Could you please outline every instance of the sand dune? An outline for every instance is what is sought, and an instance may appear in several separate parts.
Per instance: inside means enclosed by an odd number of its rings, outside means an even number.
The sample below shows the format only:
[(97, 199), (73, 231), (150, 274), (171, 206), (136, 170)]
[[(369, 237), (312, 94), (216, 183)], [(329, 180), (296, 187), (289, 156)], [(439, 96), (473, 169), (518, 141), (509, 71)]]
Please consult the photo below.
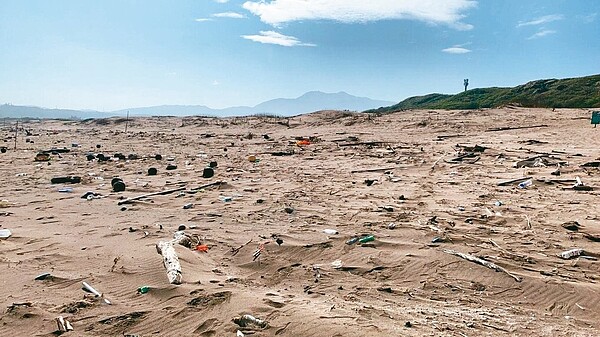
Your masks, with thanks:
[[(0, 229), (11, 229), (12, 236), (0, 241), (2, 314), (0, 336), (56, 336), (56, 317), (62, 316), (74, 326), (67, 336), (236, 336), (236, 332), (257, 336), (598, 336), (600, 305), (598, 279), (600, 246), (599, 169), (580, 165), (600, 160), (600, 131), (589, 125), (589, 111), (509, 108), (477, 111), (411, 111), (375, 116), (327, 111), (288, 119), (257, 117), (223, 119), (158, 117), (133, 119), (125, 134), (123, 120), (30, 122), (23, 125), (32, 135), (19, 134), (16, 152), (9, 125), (1, 129), (8, 151), (0, 156)], [(176, 245), (183, 276), (182, 285), (170, 285), (155, 243), (171, 239), (182, 223), (186, 232), (210, 248), (206, 253)], [(470, 254), (500, 266), (521, 280), (450, 254), (445, 249)], [(185, 186), (183, 191), (118, 205), (124, 198)], [(86, 153), (137, 155), (138, 159), (99, 161), (86, 159)], [(233, 320), (246, 313), (268, 322), (265, 328), (252, 325), (242, 327)], [(52, 154), (49, 162), (34, 162), (38, 150), (69, 148), (69, 153)], [(534, 185), (521, 190), (516, 183), (498, 187), (499, 182), (530, 176)], [(51, 184), (50, 178), (70, 175), (81, 176), (81, 184)], [(112, 306), (80, 289), (85, 281), (104, 294)], [(587, 256), (562, 259), (557, 255), (572, 248), (582, 248)], [(111, 178), (120, 176), (127, 186), (124, 192), (112, 192)], [(218, 163), (213, 178), (202, 178), (203, 171), (212, 160)], [(349, 239), (375, 235), (372, 242), (347, 244)], [(537, 156), (529, 167), (515, 168), (513, 163)], [(572, 190), (576, 177), (593, 190)], [(227, 182), (191, 193), (193, 188), (216, 181)], [(539, 126), (534, 128), (491, 131), (496, 127)], [(89, 200), (80, 197), (89, 190), (102, 196)], [(475, 144), (486, 148), (483, 152), (466, 151)], [(256, 261), (252, 254), (264, 243), (264, 249)], [(297, 145), (299, 137), (310, 139), (310, 145)], [(151, 288), (144, 295), (136, 292), (141, 285)], [(147, 176), (150, 166), (158, 169), (158, 175)], [(51, 273), (45, 280), (34, 280), (41, 273)], [(550, 175), (561, 163), (560, 176)], [(72, 193), (58, 192), (63, 187), (72, 187)], [(338, 234), (326, 235), (325, 229), (337, 230)], [(168, 164), (178, 165), (176, 170), (165, 170)], [(577, 221), (575, 227), (562, 224)]]

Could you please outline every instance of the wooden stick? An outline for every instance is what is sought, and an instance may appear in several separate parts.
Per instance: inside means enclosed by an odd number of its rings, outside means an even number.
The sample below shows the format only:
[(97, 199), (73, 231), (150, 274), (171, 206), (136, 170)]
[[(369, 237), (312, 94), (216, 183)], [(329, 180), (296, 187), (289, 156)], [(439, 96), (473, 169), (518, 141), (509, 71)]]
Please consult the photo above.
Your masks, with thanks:
[(431, 168), (431, 171), (433, 171), (438, 162), (446, 156), (447, 152), (444, 152), (444, 153), (439, 159), (435, 161)]
[(449, 254), (454, 255), (475, 263), (479, 264), (496, 271), (503, 272), (515, 279), (517, 282), (521, 282), (521, 278), (511, 273), (505, 269), (493, 263), (476, 257), (472, 255), (468, 254), (461, 253), (453, 250), (444, 250), (444, 252)]
[(368, 141), (366, 142), (360, 142), (350, 143), (338, 144), (339, 147), (353, 146), (366, 145), (380, 145), (385, 143), (386, 142), (378, 141)]
[(506, 186), (514, 183), (518, 183), (527, 180), (532, 179), (532, 177), (521, 177), (523, 178), (519, 178), (506, 181), (501, 182), (496, 185), (500, 186)]
[(387, 171), (395, 169), (394, 167), (390, 168), (380, 168), (366, 169), (356, 170), (352, 170), (351, 173), (355, 173), (372, 172)]
[(534, 125), (532, 126), (527, 126), (511, 127), (507, 127), (491, 128), (486, 130), (486, 132), (501, 131), (511, 130), (524, 129), (537, 128), (548, 127), (548, 125)]
[(213, 186), (219, 186), (226, 183), (225, 181), (216, 181), (214, 182), (202, 185), (198, 187), (190, 189), (190, 191), (195, 192), (196, 192), (202, 189)]
[(238, 252), (239, 254), (240, 249), (252, 242), (252, 239), (249, 240), (249, 241), (237, 248), (233, 248), (231, 249), (232, 253), (232, 256), (235, 256)]
[(163, 195), (170, 194), (176, 192), (181, 191), (186, 189), (186, 187), (181, 187), (179, 188), (150, 193), (128, 198), (124, 200), (118, 202), (118, 205), (121, 205), (130, 203), (136, 200), (142, 199), (148, 197), (159, 195)]

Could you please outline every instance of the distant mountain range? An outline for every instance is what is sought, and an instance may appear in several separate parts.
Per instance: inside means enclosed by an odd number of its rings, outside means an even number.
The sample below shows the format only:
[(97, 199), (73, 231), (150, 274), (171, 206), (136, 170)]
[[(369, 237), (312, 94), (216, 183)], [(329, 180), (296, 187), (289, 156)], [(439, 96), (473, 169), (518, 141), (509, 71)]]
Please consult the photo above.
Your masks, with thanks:
[(532, 81), (515, 87), (503, 88), (496, 87), (473, 89), (455, 95), (433, 94), (411, 97), (397, 104), (368, 111), (370, 112), (387, 113), (407, 109), (467, 109), (492, 108), (512, 104), (516, 104), (525, 107), (554, 108), (589, 108), (600, 107), (600, 75), (593, 75), (584, 77), (561, 79), (549, 79)]
[(261, 103), (253, 107), (246, 106), (232, 107), (221, 109), (214, 109), (201, 105), (169, 105), (133, 108), (107, 112), (103, 112), (88, 110), (51, 109), (29, 106), (19, 106), (7, 104), (0, 105), (0, 117), (21, 118), (25, 117), (38, 118), (80, 119), (95, 118), (104, 118), (114, 116), (125, 116), (129, 110), (130, 116), (188, 116), (197, 115), (223, 117), (230, 116), (239, 116), (263, 114), (267, 115), (290, 116), (322, 110), (340, 110), (363, 111), (393, 104), (393, 102), (376, 100), (364, 97), (357, 97), (344, 92), (332, 93), (325, 93), (318, 91), (312, 91), (294, 99), (278, 98)]

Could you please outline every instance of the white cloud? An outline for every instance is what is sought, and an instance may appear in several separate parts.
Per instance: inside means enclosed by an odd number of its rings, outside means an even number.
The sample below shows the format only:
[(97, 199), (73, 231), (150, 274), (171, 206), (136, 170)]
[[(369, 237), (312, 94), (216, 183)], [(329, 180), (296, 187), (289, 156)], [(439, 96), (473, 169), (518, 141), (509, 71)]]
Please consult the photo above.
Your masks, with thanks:
[(215, 2), (225, 4), (223, 3), (227, 3), (229, 0), (214, 0)]
[(538, 38), (542, 37), (556, 33), (556, 31), (554, 30), (540, 30), (540, 31), (534, 34), (528, 38), (529, 40)]
[(261, 21), (276, 26), (290, 22), (306, 20), (330, 20), (348, 23), (358, 23), (383, 20), (406, 19), (418, 20), (432, 24), (444, 24), (460, 30), (466, 30), (473, 29), (472, 25), (460, 22), (465, 16), (464, 12), (477, 6), (477, 1), (471, 0), (381, 0), (277, 0), (246, 1), (242, 7), (260, 17)]
[(546, 24), (550, 22), (557, 21), (564, 19), (564, 15), (553, 14), (555, 15), (548, 15), (537, 18), (530, 21), (523, 21), (518, 23), (517, 27)]
[(207, 18), (198, 18), (194, 20), (197, 22), (202, 22), (213, 21), (213, 19)]
[(597, 18), (599, 13), (595, 12), (583, 17), (583, 19), (585, 23), (590, 23), (594, 22)]
[(469, 49), (467, 49), (460, 46), (454, 46), (452, 47), (443, 49), (442, 52), (453, 54), (464, 54), (469, 53), (472, 51)]
[(213, 86), (216, 86), (220, 85), (220, 82), (216, 80), (215, 79), (212, 83)]
[(210, 15), (213, 17), (222, 18), (226, 18), (241, 19), (246, 18), (246, 16), (242, 14), (234, 12), (224, 12), (222, 13), (217, 13)]
[(316, 46), (315, 44), (303, 43), (295, 37), (291, 36), (287, 36), (274, 31), (260, 31), (260, 35), (242, 35), (242, 38), (261, 43), (268, 44), (274, 44), (288, 47), (299, 46), (309, 46), (313, 47)]

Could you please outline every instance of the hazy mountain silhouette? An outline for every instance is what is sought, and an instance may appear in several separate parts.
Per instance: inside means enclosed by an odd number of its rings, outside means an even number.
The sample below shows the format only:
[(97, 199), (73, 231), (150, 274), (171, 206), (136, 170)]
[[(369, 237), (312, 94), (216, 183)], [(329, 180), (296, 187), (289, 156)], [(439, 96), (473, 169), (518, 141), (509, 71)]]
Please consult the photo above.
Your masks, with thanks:
[(318, 91), (311, 91), (295, 99), (280, 98), (267, 101), (252, 107), (246, 106), (230, 107), (222, 109), (214, 109), (201, 105), (168, 105), (131, 108), (107, 112), (61, 109), (51, 109), (29, 106), (17, 106), (8, 104), (0, 105), (0, 117), (8, 117), (17, 118), (21, 117), (42, 118), (104, 118), (114, 116), (125, 116), (129, 110), (130, 116), (156, 116), (160, 115), (179, 116), (187, 116), (198, 115), (224, 117), (229, 116), (239, 116), (259, 114), (267, 114), (283, 116), (290, 116), (322, 110), (340, 110), (363, 111), (393, 104), (393, 102), (376, 100), (364, 97), (357, 97), (344, 92), (332, 93), (325, 93)]

